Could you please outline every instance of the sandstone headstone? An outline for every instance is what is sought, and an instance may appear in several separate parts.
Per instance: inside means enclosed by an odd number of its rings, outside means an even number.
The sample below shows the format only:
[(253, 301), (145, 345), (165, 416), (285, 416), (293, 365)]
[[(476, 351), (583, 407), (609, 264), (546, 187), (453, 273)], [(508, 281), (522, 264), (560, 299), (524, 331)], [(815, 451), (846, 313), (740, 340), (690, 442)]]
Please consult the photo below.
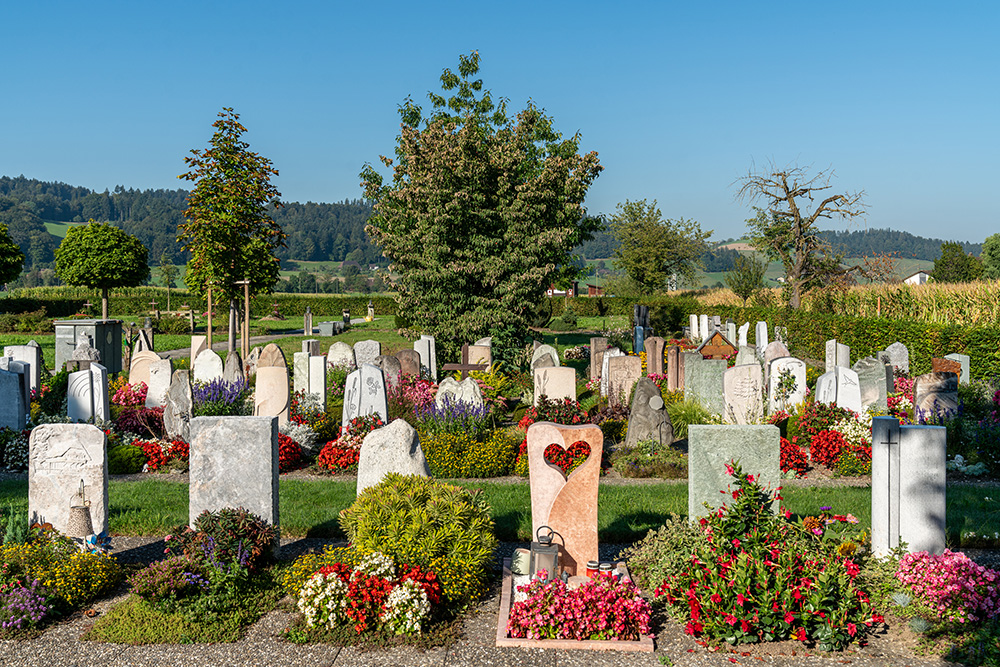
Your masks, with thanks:
[(574, 367), (548, 367), (546, 368), (535, 368), (533, 372), (534, 378), (534, 404), (538, 405), (540, 398), (544, 395), (547, 399), (561, 401), (566, 398), (576, 402), (576, 379)]
[(191, 336), (190, 359), (192, 367), (193, 369), (194, 362), (202, 351), (208, 349), (207, 342), (207, 337), (203, 335), (197, 335), (195, 336)]
[(667, 358), (666, 369), (668, 389), (671, 392), (683, 389), (683, 370), (680, 364), (681, 360), (681, 347), (672, 344), (667, 350)]
[(192, 415), (193, 399), (189, 371), (183, 370), (178, 370), (173, 373), (164, 404), (164, 428), (169, 438), (181, 438), (186, 442), (190, 442), (190, 422)]
[(748, 333), (750, 325), (750, 322), (746, 322), (738, 328), (738, 341), (737, 345), (741, 348), (748, 345)]
[(398, 386), (400, 382), (401, 366), (400, 362), (395, 356), (385, 355), (378, 355), (374, 361), (374, 365), (382, 369), (386, 383), (387, 389), (393, 389)]
[(327, 362), (330, 367), (339, 367), (351, 370), (356, 370), (355, 356), (353, 348), (348, 344), (341, 341), (337, 341), (330, 346), (327, 356)]
[(755, 344), (758, 354), (762, 356), (768, 344), (768, 331), (766, 322), (758, 321), (755, 326)]
[(971, 378), (970, 371), (970, 364), (971, 360), (968, 355), (955, 353), (945, 355), (944, 359), (959, 362), (960, 366), (960, 375), (959, 380), (960, 384), (968, 384)]
[[(780, 485), (780, 432), (777, 426), (771, 425), (737, 426), (733, 425), (689, 425), (688, 430), (688, 487), (689, 491), (688, 516), (693, 521), (708, 514), (711, 510), (705, 507), (716, 509), (733, 497), (727, 492), (735, 480), (727, 474), (726, 467), (735, 459), (746, 473), (755, 475), (762, 486), (774, 490)], [(775, 500), (771, 510), (777, 512), (779, 502)]]
[(141, 382), (149, 386), (150, 380), (150, 369), (152, 364), (160, 360), (160, 357), (154, 352), (145, 350), (135, 353), (132, 357), (129, 372), (129, 384), (134, 385)]
[(290, 403), (290, 397), (287, 364), (282, 350), (271, 342), (263, 348), (258, 363), (254, 396), (254, 416), (267, 417), (277, 417), (279, 428), (288, 421)]
[(318, 356), (321, 354), (320, 341), (316, 339), (308, 339), (303, 341), (302, 342), (301, 351), (306, 353), (310, 356)]
[(278, 367), (287, 368), (287, 361), (283, 351), (275, 344), (269, 342), (262, 350), (258, 359), (258, 368), (263, 367)]
[(172, 360), (168, 359), (159, 359), (150, 363), (149, 368), (149, 379), (145, 407), (150, 408), (165, 407), (166, 395), (170, 386), (173, 371)]
[(480, 345), (470, 345), (468, 348), (468, 364), (479, 364), (492, 365), (492, 349), (490, 346)]
[(642, 375), (641, 359), (637, 356), (629, 355), (611, 358), (609, 362), (609, 391), (608, 396), (610, 404), (615, 405), (629, 402), (632, 389), (635, 383)]
[(44, 364), (43, 353), (37, 342), (32, 341), (25, 345), (17, 345), (5, 346), (3, 356), (28, 364), (28, 379), (30, 391), (39, 392), (41, 385), (42, 371)]
[(631, 405), (625, 444), (627, 449), (633, 448), (641, 441), (654, 440), (662, 446), (670, 446), (673, 441), (673, 428), (659, 388), (649, 377), (642, 377), (636, 383)]
[(212, 350), (206, 349), (199, 353), (192, 366), (192, 376), (194, 382), (210, 383), (213, 381), (222, 377), (224, 370), (224, 363), (220, 356)]
[(854, 364), (853, 369), (858, 375), (861, 397), (861, 404), (863, 410), (871, 406), (882, 412), (887, 411), (887, 397), (893, 390), (894, 381), (892, 367), (887, 365), (872, 357), (866, 357), (859, 360)]
[(403, 375), (413, 377), (420, 377), (420, 370), (421, 362), (419, 353), (411, 349), (405, 349), (396, 353), (395, 357), (399, 363), (400, 367), (400, 371)]
[(428, 375), (433, 381), (437, 381), (436, 348), (435, 343), (435, 339), (431, 336), (422, 335), (418, 340), (414, 342), (414, 348), (420, 356), (422, 369), (426, 368)]
[(358, 465), (357, 484), (358, 496), (366, 489), (379, 483), (389, 473), (430, 477), (430, 471), (422, 450), (416, 430), (403, 419), (398, 419), (387, 425), (374, 430), (365, 436), (361, 448)]
[(245, 380), (244, 364), (238, 352), (234, 350), (227, 353), (222, 376), (224, 381), (231, 383), (241, 382)]
[(697, 401), (712, 414), (721, 415), (725, 413), (725, 404), (723, 394), (723, 375), (728, 365), (725, 360), (703, 359), (699, 360), (701, 355), (688, 353), (684, 361), (684, 399)]
[(590, 355), (589, 378), (592, 381), (600, 377), (603, 364), (603, 355), (607, 347), (607, 338), (603, 337), (592, 337), (590, 340)]
[[(787, 410), (800, 403), (804, 400), (807, 386), (806, 381), (806, 367), (803, 361), (793, 357), (778, 357), (771, 362), (768, 376), (769, 400), (768, 408), (771, 413), (781, 410)], [(783, 396), (779, 386), (782, 378), (785, 373), (790, 373), (794, 380), (794, 384), (787, 396)]]
[(725, 405), (724, 420), (731, 424), (757, 424), (762, 421), (764, 414), (762, 368), (755, 362), (747, 365), (738, 365), (725, 370), (723, 377), (723, 389)]
[(909, 374), (909, 352), (907, 347), (903, 344), (897, 341), (887, 347), (885, 351), (888, 356), (888, 363), (901, 373)]
[[(532, 535), (536, 535), (541, 526), (549, 526), (557, 536), (553, 542), (561, 544), (560, 563), (569, 576), (582, 575), (587, 561), (598, 559), (597, 528), (598, 488), (603, 445), (603, 435), (598, 427), (593, 425), (563, 426), (547, 422), (537, 422), (529, 426), (527, 433), (527, 447), (532, 518)], [(578, 441), (585, 441), (590, 447), (590, 455), (567, 478), (561, 469), (547, 462), (544, 456), (545, 449), (553, 443), (566, 448)]]
[(646, 356), (647, 374), (654, 375), (652, 374), (660, 375), (664, 374), (664, 355), (665, 341), (662, 337), (649, 337), (645, 342)]
[(216, 511), (224, 508), (241, 507), (263, 518), (280, 530), (279, 503), (278, 419), (273, 416), (257, 416), (223, 417), (195, 417), (190, 423), (189, 486), (189, 524), (193, 526), (199, 515), (206, 510)]
[(385, 377), (380, 367), (369, 364), (364, 364), (357, 370), (348, 375), (345, 387), (345, 395), (342, 416), (342, 426), (346, 426), (355, 417), (377, 414), (385, 425), (388, 421), (388, 414)]
[[(29, 440), (28, 467), (28, 510), (30, 523), (50, 523), (57, 531), (66, 532), (69, 522), (71, 506), (88, 502), (95, 535), (108, 530), (108, 475), (105, 432), (90, 424), (44, 424), (33, 428)], [(84, 498), (79, 495), (81, 480), (84, 486)]]
[(366, 364), (373, 364), (375, 360), (381, 353), (381, 345), (378, 341), (372, 340), (365, 340), (354, 343), (354, 348), (355, 362), (358, 368)]
[(610, 379), (609, 370), (609, 363), (611, 359), (626, 354), (614, 346), (605, 350), (602, 359), (602, 366), (600, 388), (601, 395), (605, 397), (609, 395), (609, 383)]
[(958, 408), (958, 374), (951, 372), (933, 372), (916, 377), (914, 384), (914, 405), (918, 422), (923, 423), (936, 417), (940, 417), (957, 414)]
[(834, 366), (838, 366), (851, 368), (850, 357), (850, 347), (846, 345), (839, 343), (834, 339), (825, 341), (825, 353), (826, 371), (831, 371)]
[(484, 404), (483, 395), (478, 383), (473, 378), (467, 378), (460, 382), (451, 377), (447, 377), (439, 383), (438, 391), (435, 397), (435, 403), (438, 408), (442, 408), (447, 398), (453, 403), (463, 402), (479, 408)]

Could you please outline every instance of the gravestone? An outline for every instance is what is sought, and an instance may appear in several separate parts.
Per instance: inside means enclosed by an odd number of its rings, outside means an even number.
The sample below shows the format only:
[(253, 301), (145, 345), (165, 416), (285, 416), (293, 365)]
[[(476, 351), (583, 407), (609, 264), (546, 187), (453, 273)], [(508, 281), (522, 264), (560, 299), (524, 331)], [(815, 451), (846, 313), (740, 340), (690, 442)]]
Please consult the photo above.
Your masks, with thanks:
[(99, 362), (101, 359), (101, 353), (85, 340), (80, 342), (72, 352), (70, 359), (76, 361)]
[(401, 364), (395, 356), (387, 355), (378, 355), (375, 359), (373, 364), (381, 369), (386, 383), (387, 390), (396, 388), (400, 382)]
[(447, 377), (439, 383), (438, 390), (434, 400), (437, 408), (442, 408), (447, 398), (453, 405), (462, 402), (477, 407), (484, 406), (484, 401), (481, 389), (478, 383), (473, 378), (466, 378), (460, 382), (451, 377)]
[(133, 354), (130, 365), (128, 381), (130, 385), (135, 385), (140, 382), (144, 383), (148, 387), (150, 383), (150, 373), (151, 365), (161, 359), (155, 352), (144, 350)]
[[(807, 386), (806, 381), (806, 366), (804, 362), (794, 357), (779, 357), (771, 362), (768, 382), (769, 398), (768, 408), (771, 413), (781, 410), (786, 410), (800, 403), (804, 400)], [(778, 387), (783, 373), (791, 373), (794, 380), (794, 385), (787, 397), (782, 400), (780, 396)]]
[(194, 382), (209, 383), (222, 377), (224, 372), (224, 363), (220, 356), (212, 350), (206, 349), (199, 353), (192, 366), (192, 377)]
[(769, 370), (771, 362), (778, 358), (788, 357), (792, 355), (785, 344), (779, 341), (775, 341), (768, 344), (763, 353), (762, 361), (763, 361), (764, 382), (769, 384)]
[(179, 438), (190, 443), (190, 421), (192, 417), (193, 399), (189, 371), (185, 370), (178, 370), (173, 373), (164, 403), (164, 428), (169, 439)]
[(478, 339), (473, 345), (492, 347), (492, 336), (488, 336)]
[(703, 341), (696, 350), (705, 358), (712, 359), (724, 359), (729, 357), (736, 353), (737, 349), (719, 330), (713, 330)]
[(601, 396), (609, 396), (609, 363), (610, 359), (620, 356), (624, 356), (625, 353), (614, 347), (606, 349), (602, 358), (602, 366), (600, 386), (600, 390)]
[(327, 362), (330, 367), (339, 367), (351, 370), (356, 370), (355, 356), (353, 348), (348, 344), (341, 341), (337, 341), (330, 346), (327, 356)]
[(390, 424), (374, 430), (365, 436), (361, 447), (357, 474), (356, 492), (359, 496), (366, 488), (378, 484), (389, 473), (430, 477), (430, 472), (415, 429), (403, 419), (396, 419)]
[(468, 364), (484, 364), (488, 366), (492, 364), (492, 350), (491, 346), (481, 345), (470, 345), (468, 348)]
[(748, 333), (750, 325), (750, 322), (746, 322), (738, 328), (738, 340), (737, 344), (739, 348), (744, 347), (748, 345)]
[(854, 364), (853, 369), (857, 374), (860, 388), (862, 410), (874, 405), (877, 410), (884, 413), (888, 410), (887, 399), (888, 395), (893, 392), (894, 381), (892, 367), (885, 364), (873, 357), (866, 357), (859, 360)]
[(788, 337), (787, 327), (781, 326), (776, 326), (774, 329), (774, 334), (775, 340), (783, 343), (787, 345), (787, 341)]
[(44, 365), (43, 353), (37, 342), (33, 340), (25, 345), (15, 345), (5, 346), (3, 356), (28, 364), (28, 381), (30, 390), (36, 392), (40, 391), (42, 374), (42, 370)]
[(851, 368), (850, 357), (850, 347), (846, 345), (839, 343), (834, 339), (825, 341), (825, 368), (828, 373), (835, 366)]
[(254, 416), (263, 417), (277, 417), (279, 427), (288, 422), (290, 403), (290, 397), (287, 365), (282, 349), (270, 342), (262, 351), (258, 363), (254, 394)]
[(762, 370), (759, 364), (755, 363), (744, 365), (737, 365), (726, 370), (723, 376), (723, 390), (725, 406), (725, 411), (723, 415), (725, 422), (731, 424), (756, 424), (762, 421), (764, 415)]
[(349, 374), (346, 381), (342, 417), (342, 427), (347, 426), (352, 419), (361, 416), (372, 414), (377, 414), (384, 425), (388, 420), (388, 414), (385, 379), (381, 368), (371, 364), (364, 364), (357, 370)]
[(549, 400), (562, 401), (567, 398), (575, 402), (577, 397), (576, 390), (576, 379), (574, 367), (545, 367), (543, 368), (535, 368), (533, 372), (534, 380), (534, 403), (537, 407), (543, 394)]
[(229, 383), (233, 383), (240, 382), (245, 380), (245, 375), (243, 362), (238, 352), (234, 350), (227, 353), (223, 371), (223, 380)]
[(418, 352), (411, 349), (405, 349), (396, 353), (395, 356), (400, 366), (400, 371), (403, 375), (418, 378), (420, 377), (421, 358)]
[(636, 383), (630, 410), (625, 446), (629, 449), (634, 448), (639, 441), (654, 440), (662, 446), (670, 446), (673, 441), (673, 428), (659, 388), (649, 377), (642, 377)]
[(702, 341), (709, 337), (711, 333), (710, 322), (708, 316), (704, 314), (699, 316), (698, 325), (699, 328), (700, 338)]
[(638, 354), (645, 351), (645, 328), (641, 326), (636, 326), (633, 330), (633, 353)]
[(637, 356), (629, 355), (612, 358), (609, 362), (609, 392), (608, 396), (610, 405), (616, 405), (621, 402), (628, 403), (634, 384), (642, 375), (641, 359)]
[(665, 341), (662, 337), (649, 337), (645, 342), (646, 354), (647, 375), (660, 375), (664, 374), (664, 353)]
[(715, 330), (722, 330), (722, 321), (721, 316), (717, 315), (712, 315), (714, 316), (710, 316), (710, 329)]
[[(689, 425), (688, 430), (688, 468), (689, 490), (688, 513), (689, 520), (693, 521), (710, 513), (704, 504), (708, 503), (710, 508), (716, 509), (733, 498), (727, 491), (735, 490), (734, 479), (727, 474), (726, 467), (733, 460), (737, 461), (745, 473), (755, 475), (761, 486), (775, 490), (780, 484), (780, 429), (773, 425)], [(771, 508), (777, 513), (779, 501), (775, 500)]]
[[(541, 359), (546, 358), (551, 362), (551, 367), (558, 367), (560, 364), (558, 354), (555, 348), (544, 343), (534, 350), (531, 359), (531, 368), (541, 367), (537, 364)], [(472, 359), (472, 355), (470, 350), (470, 363)]]
[(327, 406), (326, 362), (326, 358), (322, 355), (318, 355), (309, 357), (309, 380), (307, 392), (316, 399), (322, 412), (326, 412)]
[(737, 335), (738, 335), (737, 327), (735, 322), (731, 320), (727, 320), (726, 325), (726, 336), (727, 340), (732, 341), (738, 341)]
[(760, 366), (760, 359), (757, 355), (754, 346), (741, 346), (738, 351), (735, 361), (735, 365), (744, 365), (755, 364)]
[(366, 364), (373, 364), (375, 360), (381, 353), (381, 345), (378, 341), (372, 340), (365, 340), (354, 343), (354, 348), (355, 362), (358, 368)]
[(23, 375), (14, 371), (0, 370), (0, 428), (6, 427), (18, 433), (25, 428), (27, 415), (30, 409), (24, 400), (23, 384), (26, 384)]
[(274, 416), (213, 416), (192, 418), (190, 426), (189, 479), (189, 525), (193, 526), (199, 515), (205, 510), (216, 511), (225, 508), (242, 507), (263, 518), (280, 530), (279, 511), (279, 493), (278, 419)]
[(860, 380), (857, 374), (853, 369), (837, 366), (834, 370), (836, 385), (836, 402), (839, 407), (845, 408), (858, 414), (862, 413)]
[(960, 366), (960, 373), (959, 380), (960, 384), (969, 384), (971, 378), (970, 373), (970, 363), (971, 361), (970, 356), (956, 353), (946, 354), (944, 358), (948, 360), (959, 362)]
[(592, 337), (590, 340), (590, 355), (589, 378), (592, 381), (599, 378), (603, 363), (603, 355), (608, 346), (607, 338), (603, 337)]
[(932, 364), (931, 365), (933, 373), (953, 373), (961, 378), (961, 363), (960, 361), (943, 358), (932, 358)]
[(170, 386), (173, 371), (172, 360), (168, 359), (159, 359), (150, 363), (149, 368), (149, 379), (147, 393), (144, 407), (151, 408), (165, 407), (166, 395)]
[(914, 405), (917, 419), (920, 424), (932, 418), (956, 414), (958, 410), (958, 374), (951, 372), (934, 372), (916, 377), (914, 383)]
[(909, 375), (909, 352), (907, 347), (903, 344), (897, 341), (887, 347), (885, 351), (888, 357), (888, 363), (895, 369), (905, 374)]
[(99, 364), (93, 362), (88, 370), (70, 373), (67, 388), (67, 416), (73, 421), (87, 421), (97, 418), (107, 421), (110, 417), (110, 411), (107, 390), (108, 385), (106, 369)]
[(422, 335), (418, 340), (414, 342), (414, 348), (420, 356), (422, 370), (426, 367), (428, 375), (432, 381), (437, 381), (438, 376), (437, 372), (436, 353), (435, 339), (431, 336)]
[[(560, 560), (563, 570), (571, 576), (582, 575), (587, 561), (598, 559), (598, 535), (597, 530), (598, 488), (603, 445), (603, 435), (599, 427), (592, 425), (564, 426), (546, 422), (537, 422), (529, 426), (526, 437), (529, 466), (529, 481), (531, 497), (532, 535), (536, 535), (542, 526), (549, 526), (555, 534), (554, 543), (561, 545)], [(590, 455), (567, 478), (561, 469), (545, 460), (544, 451), (552, 444), (566, 448), (578, 441), (585, 441), (590, 447)]]
[(667, 350), (667, 357), (666, 370), (668, 391), (673, 392), (679, 390), (683, 390), (683, 369), (681, 365), (681, 350), (683, 349), (676, 345), (672, 345)]
[(293, 355), (293, 371), (292, 375), (293, 385), (293, 391), (296, 393), (302, 392), (307, 394), (309, 383), (309, 356), (308, 352), (295, 352)]
[(304, 324), (303, 335), (307, 336), (311, 336), (313, 333), (313, 315), (311, 311), (311, 307), (307, 307), (304, 316)]
[(703, 359), (699, 353), (687, 353), (684, 362), (684, 400), (696, 400), (713, 415), (722, 415), (725, 411), (725, 404), (723, 394), (723, 375), (728, 365), (725, 360)]
[(13, 359), (9, 357), (0, 357), (0, 369), (15, 374), (17, 390), (19, 408), (26, 416), (30, 411), (31, 398), (30, 377), (30, 364)]
[[(133, 354), (145, 351), (154, 352), (153, 337), (152, 329), (139, 329), (137, 333), (135, 345), (133, 350)], [(148, 317), (146, 321), (150, 321)]]
[(251, 376), (255, 376), (262, 348), (260, 347), (253, 347), (250, 351), (244, 363), (244, 367), (247, 380)]
[(833, 368), (817, 378), (815, 389), (815, 400), (819, 403), (830, 405), (837, 402), (837, 374)]
[(755, 326), (755, 344), (758, 354), (762, 356), (768, 344), (768, 331), (766, 322), (758, 321)]
[(875, 417), (872, 421), (872, 472), (871, 539), (873, 555), (884, 558), (903, 541), (910, 552), (927, 551), (933, 554), (941, 554), (945, 548), (946, 500), (946, 428), (937, 426), (900, 426), (898, 419), (888, 417)]
[(317, 323), (316, 328), (318, 335), (326, 337), (331, 337), (339, 334), (344, 331), (344, 323), (340, 321), (325, 321)]
[(190, 359), (191, 365), (193, 367), (196, 359), (202, 351), (208, 349), (207, 342), (207, 337), (203, 335), (197, 335), (195, 336), (191, 336)]
[[(108, 469), (105, 443), (107, 435), (100, 429), (90, 424), (42, 424), (32, 430), (29, 440), (28, 463), (28, 507), (29, 523), (49, 523), (58, 531), (65, 532), (69, 526), (71, 506), (88, 502), (94, 533), (99, 534), (108, 530)], [(83, 499), (79, 494), (81, 481), (84, 487)]]
[(320, 341), (316, 339), (308, 339), (303, 341), (302, 342), (301, 351), (306, 353), (310, 356), (317, 356), (321, 355)]

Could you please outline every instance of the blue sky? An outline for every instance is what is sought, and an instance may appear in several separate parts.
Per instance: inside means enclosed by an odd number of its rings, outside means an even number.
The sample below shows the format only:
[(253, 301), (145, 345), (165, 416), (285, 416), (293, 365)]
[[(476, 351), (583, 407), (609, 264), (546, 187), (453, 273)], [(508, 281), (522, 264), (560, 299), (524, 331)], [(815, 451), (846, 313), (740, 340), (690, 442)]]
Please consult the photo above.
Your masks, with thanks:
[(270, 158), (280, 173), (276, 183), (287, 201), (337, 201), (361, 197), (358, 175), (362, 165), (392, 151), (398, 131), (397, 107), (409, 94), (423, 104), (444, 67), (457, 68), (458, 54), (479, 50), (485, 86), (518, 110), (530, 99), (546, 110), (564, 134), (582, 133), (582, 150), (597, 150), (605, 169), (586, 199), (591, 213), (610, 213), (624, 199), (657, 199), (665, 217), (695, 219), (721, 239), (742, 235), (750, 208), (734, 200), (736, 180), (755, 164), (835, 169), (835, 189), (867, 192), (867, 226), (900, 229), (927, 236), (979, 242), (1000, 228), (995, 195), (1000, 189), (1000, 3), (857, 2), (502, 2), (252, 2), (9, 3), (0, 12), (6, 33), (1, 41), (4, 99), (0, 107), (0, 174), (66, 182), (103, 191), (117, 186), (178, 189), (188, 150), (206, 147), (217, 112), (228, 105), (240, 112), (252, 149)]

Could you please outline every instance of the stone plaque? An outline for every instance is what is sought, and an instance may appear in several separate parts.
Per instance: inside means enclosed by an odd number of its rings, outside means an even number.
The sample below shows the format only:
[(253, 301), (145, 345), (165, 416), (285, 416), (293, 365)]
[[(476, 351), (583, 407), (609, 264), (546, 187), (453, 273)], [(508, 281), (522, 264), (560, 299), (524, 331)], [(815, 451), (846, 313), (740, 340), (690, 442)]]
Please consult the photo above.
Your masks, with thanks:
[(492, 364), (492, 350), (491, 346), (481, 345), (470, 345), (468, 348), (468, 364), (484, 364), (488, 366)]
[[(94, 531), (97, 535), (108, 529), (108, 478), (105, 433), (95, 426), (86, 424), (45, 424), (34, 427), (29, 438), (28, 485), (29, 523), (50, 523), (57, 530), (63, 532), (67, 530), (72, 505), (88, 502)], [(84, 486), (84, 499), (79, 497), (81, 480)]]
[(723, 389), (725, 404), (724, 420), (731, 424), (757, 424), (761, 422), (764, 414), (762, 369), (757, 363), (732, 367), (726, 370), (723, 375)]

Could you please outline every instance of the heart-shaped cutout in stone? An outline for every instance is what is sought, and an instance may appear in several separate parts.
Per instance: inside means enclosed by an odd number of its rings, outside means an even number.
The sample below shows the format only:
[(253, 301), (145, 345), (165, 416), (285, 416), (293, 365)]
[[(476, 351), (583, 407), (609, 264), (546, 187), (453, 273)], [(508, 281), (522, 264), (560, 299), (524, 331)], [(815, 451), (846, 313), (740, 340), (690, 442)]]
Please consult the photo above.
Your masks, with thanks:
[(589, 457), (591, 453), (591, 448), (588, 442), (582, 441), (576, 441), (569, 448), (565, 448), (559, 444), (555, 443), (548, 445), (545, 450), (543, 455), (546, 462), (561, 469), (566, 478)]

